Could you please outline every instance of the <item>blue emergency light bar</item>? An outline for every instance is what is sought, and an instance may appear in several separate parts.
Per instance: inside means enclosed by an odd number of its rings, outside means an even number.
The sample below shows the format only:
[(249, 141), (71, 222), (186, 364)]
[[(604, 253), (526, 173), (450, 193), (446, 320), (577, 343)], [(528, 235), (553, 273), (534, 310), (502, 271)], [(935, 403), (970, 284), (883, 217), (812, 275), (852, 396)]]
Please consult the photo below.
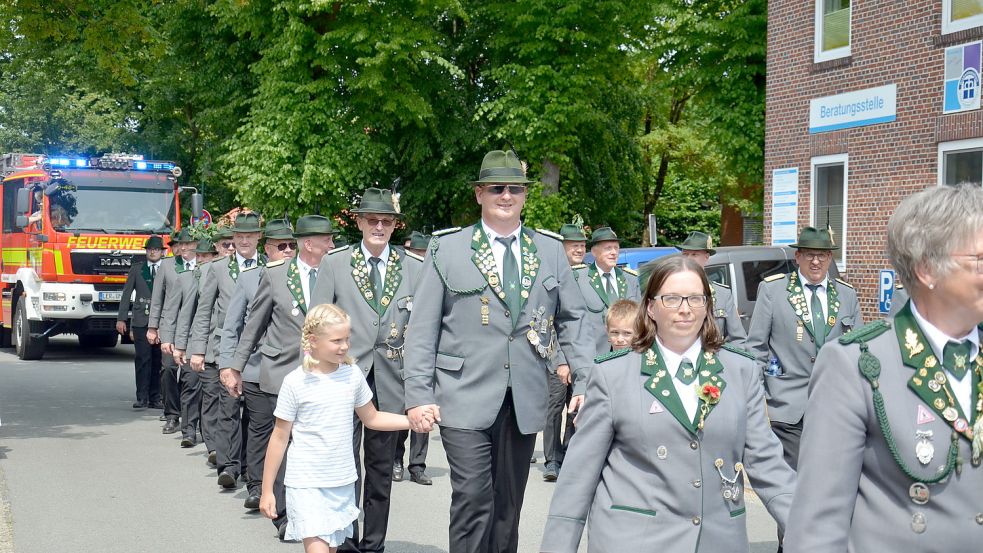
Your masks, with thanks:
[(90, 159), (78, 158), (52, 157), (47, 159), (47, 163), (52, 167), (75, 168), (118, 169), (131, 169), (141, 171), (156, 171), (173, 172), (176, 166), (173, 162), (146, 161), (139, 159), (115, 158), (114, 157), (94, 158)]

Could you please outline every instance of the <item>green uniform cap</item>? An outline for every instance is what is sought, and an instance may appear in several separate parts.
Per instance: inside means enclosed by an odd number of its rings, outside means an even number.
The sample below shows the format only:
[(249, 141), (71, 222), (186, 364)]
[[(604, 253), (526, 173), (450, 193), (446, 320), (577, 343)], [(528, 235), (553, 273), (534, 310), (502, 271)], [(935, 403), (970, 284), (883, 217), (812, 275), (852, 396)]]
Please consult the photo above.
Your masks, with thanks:
[(265, 238), (270, 239), (291, 239), (294, 237), (292, 232), (293, 230), (288, 219), (272, 219), (267, 222), (264, 231)]
[(422, 250), (426, 250), (429, 246), (431, 237), (418, 231), (412, 231), (408, 238), (410, 244), (408, 248)]
[(306, 215), (299, 218), (296, 225), (294, 236), (298, 238), (310, 236), (323, 235), (331, 235), (335, 233), (332, 227), (330, 219), (320, 215)]
[(187, 228), (183, 228), (178, 232), (172, 236), (172, 242), (183, 243), (193, 243), (198, 241), (191, 236), (190, 232)]
[(609, 227), (601, 227), (594, 230), (592, 233), (590, 241), (590, 246), (592, 247), (597, 244), (604, 241), (616, 241), (620, 243), (619, 239), (615, 232)]
[(251, 213), (243, 213), (238, 215), (235, 220), (232, 232), (260, 232), (262, 229), (260, 225), (260, 219), (258, 214), (249, 212)]
[(377, 214), (382, 214), (393, 215), (397, 217), (403, 217), (394, 203), (392, 191), (375, 188), (368, 188), (363, 194), (358, 208), (351, 212), (361, 215), (372, 213)]
[(716, 250), (712, 248), (712, 238), (706, 233), (698, 231), (692, 231), (686, 239), (681, 243), (676, 245), (675, 247), (680, 250), (691, 251), (707, 251), (711, 255), (715, 254)]
[(564, 242), (569, 241), (582, 241), (586, 242), (587, 238), (585, 234), (582, 226), (573, 223), (569, 224), (564, 224), (560, 229), (559, 234), (561, 235)]
[(209, 239), (205, 238), (198, 241), (195, 251), (197, 253), (217, 253), (213, 242)]
[(511, 151), (494, 150), (486, 154), (482, 162), (478, 180), (472, 182), (472, 184), (500, 183), (505, 184), (527, 184), (535, 182), (527, 179), (517, 156)]
[(164, 245), (163, 240), (159, 235), (152, 235), (145, 241), (145, 249), (164, 249)]
[(213, 237), (217, 240), (222, 239), (228, 239), (232, 238), (233, 233), (230, 227), (220, 226)]
[(803, 228), (799, 235), (798, 240), (795, 244), (791, 244), (789, 247), (797, 249), (834, 250), (839, 249), (834, 243), (828, 230), (820, 230), (810, 226)]

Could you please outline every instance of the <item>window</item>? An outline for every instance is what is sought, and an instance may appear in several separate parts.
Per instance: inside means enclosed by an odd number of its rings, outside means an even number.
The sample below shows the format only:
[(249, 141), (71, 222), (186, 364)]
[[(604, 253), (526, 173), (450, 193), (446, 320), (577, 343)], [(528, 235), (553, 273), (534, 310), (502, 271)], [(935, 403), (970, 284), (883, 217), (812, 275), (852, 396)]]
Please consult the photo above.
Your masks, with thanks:
[(943, 11), (942, 34), (951, 33), (976, 27), (983, 26), (983, 0), (943, 0)]
[(713, 266), (705, 266), (705, 272), (709, 280), (716, 283), (728, 286), (732, 286), (729, 271), (728, 269), (729, 265), (717, 265)]
[(16, 203), (17, 191), (25, 185), (23, 179), (11, 180), (3, 183), (3, 233), (18, 233), (24, 231), (16, 225), (16, 215), (25, 215), (24, 213), (18, 214), (16, 210)]
[(939, 144), (939, 163), (938, 184), (954, 186), (963, 183), (971, 183), (977, 185), (983, 185), (983, 139), (970, 139)]
[(816, 0), (815, 51), (814, 62), (820, 62), (850, 56), (851, 34), (851, 0)]
[(762, 260), (748, 261), (741, 264), (745, 285), (745, 291), (748, 301), (756, 302), (757, 296), (758, 288), (763, 279), (774, 274), (784, 274), (795, 270), (794, 262), (786, 259), (766, 259)]
[(833, 253), (838, 268), (841, 272), (845, 269), (847, 217), (846, 212), (848, 184), (848, 166), (846, 154), (812, 158), (811, 225), (821, 229), (831, 228), (833, 241), (840, 248)]

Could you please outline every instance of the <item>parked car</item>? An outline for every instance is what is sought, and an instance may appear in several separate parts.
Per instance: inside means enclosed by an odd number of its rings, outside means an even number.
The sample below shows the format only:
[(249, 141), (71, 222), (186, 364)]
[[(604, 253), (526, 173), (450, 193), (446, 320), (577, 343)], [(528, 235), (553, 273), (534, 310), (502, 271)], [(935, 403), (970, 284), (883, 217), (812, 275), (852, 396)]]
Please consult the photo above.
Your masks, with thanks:
[[(746, 330), (749, 326), (751, 316), (757, 298), (758, 286), (763, 279), (771, 275), (791, 272), (797, 268), (794, 259), (794, 249), (788, 247), (772, 246), (727, 246), (716, 248), (716, 253), (710, 257), (705, 269), (710, 280), (729, 286), (734, 291), (732, 295), (737, 305), (738, 311)], [(830, 278), (839, 277), (836, 264), (832, 263), (830, 267)], [(640, 279), (644, 282), (648, 272), (643, 264), (640, 270)]]
[[(620, 267), (638, 270), (641, 265), (667, 255), (678, 253), (677, 249), (673, 247), (636, 247), (632, 248), (621, 248), (617, 265)], [(584, 260), (584, 264), (590, 264), (594, 262), (593, 256), (588, 252)]]

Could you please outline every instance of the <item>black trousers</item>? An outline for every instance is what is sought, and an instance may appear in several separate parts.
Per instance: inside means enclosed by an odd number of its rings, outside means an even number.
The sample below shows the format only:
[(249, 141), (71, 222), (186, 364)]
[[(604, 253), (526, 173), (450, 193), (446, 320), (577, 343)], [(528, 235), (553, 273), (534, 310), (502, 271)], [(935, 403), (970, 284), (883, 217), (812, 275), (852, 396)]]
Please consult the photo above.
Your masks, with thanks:
[(771, 421), (771, 426), (774, 434), (778, 437), (782, 444), (784, 457), (785, 461), (793, 470), (797, 470), (797, 464), (799, 451), (799, 447), (803, 426), (803, 419), (798, 422), (793, 424), (784, 423), (776, 421)]
[(250, 495), (261, 493), (263, 472), (267, 447), (274, 427), (274, 421), (270, 402), (265, 393), (260, 390), (258, 383), (243, 381), (244, 410), (242, 423), (245, 429), (246, 437), (244, 441), (246, 474), (247, 478), (247, 490)]
[[(345, 542), (338, 550), (343, 552), (380, 553), (384, 551), (390, 510), (390, 499), (392, 484), (392, 465), (395, 448), (395, 432), (382, 432), (364, 428), (356, 414), (354, 418), (353, 447), (356, 467), (359, 477), (356, 486), (356, 497), (361, 499), (360, 504), (363, 515), (363, 529), (360, 539), (359, 522), (355, 520), (353, 537)], [(368, 374), (367, 381), (373, 393), (373, 402), (378, 409), (377, 394), (373, 371)], [(364, 471), (359, 452), (361, 448), (364, 454)]]
[(395, 433), (395, 443), (394, 462), (402, 463), (406, 451), (405, 444), (408, 433), (410, 436), (410, 450), (407, 468), (410, 473), (417, 474), (425, 472), (426, 468), (426, 460), (429, 443), (429, 433), (420, 433), (405, 431), (399, 431)]
[(241, 473), (239, 458), (241, 447), (240, 411), (239, 400), (232, 397), (221, 383), (216, 363), (205, 363), (205, 370), (201, 373), (202, 387), (202, 426), (208, 448), (216, 452), (217, 473), (227, 470), (237, 477)]
[(161, 400), (161, 376), (162, 362), (160, 344), (152, 345), (146, 340), (147, 327), (131, 327), (135, 351), (134, 365), (135, 369), (136, 396), (137, 402), (153, 403)]
[(450, 468), (452, 489), (449, 536), (450, 553), (517, 553), (519, 519), (530, 466), (529, 460), (534, 450), (536, 434), (522, 434), (517, 425), (512, 397), (509, 391), (492, 426), (483, 430), (470, 430), (442, 427), (440, 433)]
[(572, 396), (572, 386), (565, 385), (555, 373), (550, 373), (548, 377), (549, 395), (546, 424), (543, 433), (545, 462), (553, 461), (562, 464), (565, 456), (566, 446), (574, 433), (573, 416), (567, 415), (565, 427), (563, 422), (564, 414)]
[(197, 441), (197, 435), (200, 424), (201, 398), (201, 382), (199, 373), (193, 372), (187, 364), (181, 368), (180, 387), (180, 407), (182, 436)]
[(181, 384), (178, 379), (178, 368), (171, 355), (163, 355), (162, 358), (161, 382), (160, 387), (163, 395), (164, 411), (165, 418), (173, 419), (178, 419), (181, 415)]

